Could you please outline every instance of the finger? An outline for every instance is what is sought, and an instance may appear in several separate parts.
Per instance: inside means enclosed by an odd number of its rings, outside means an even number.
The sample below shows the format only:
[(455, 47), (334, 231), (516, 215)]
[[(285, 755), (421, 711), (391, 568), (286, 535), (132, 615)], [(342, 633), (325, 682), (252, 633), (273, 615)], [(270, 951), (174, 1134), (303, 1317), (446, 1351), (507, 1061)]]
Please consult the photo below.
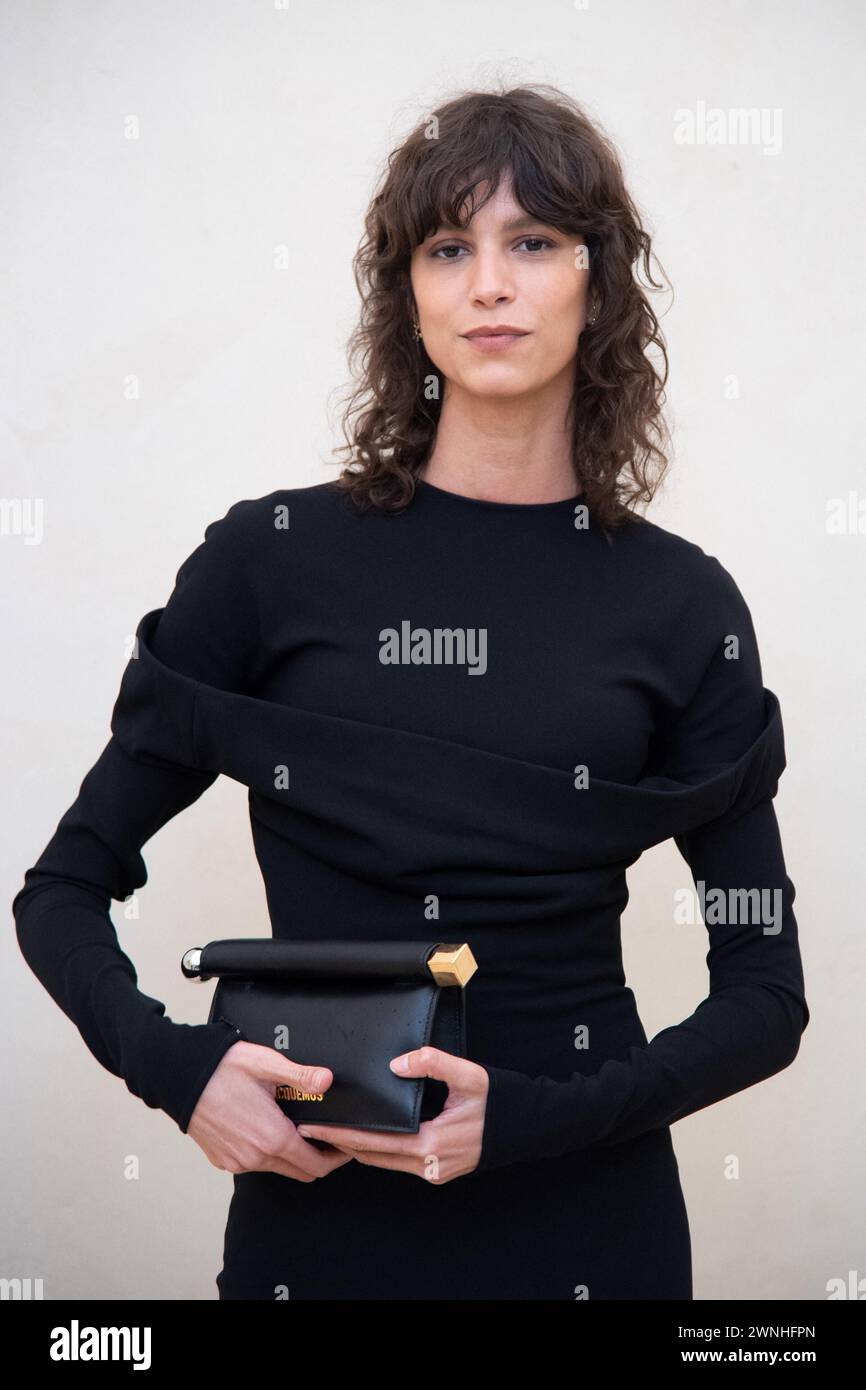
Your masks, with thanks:
[(273, 1047), (254, 1044), (249, 1044), (256, 1048), (258, 1055), (254, 1059), (255, 1075), (259, 1080), (277, 1084), (291, 1084), (303, 1091), (318, 1096), (333, 1084), (333, 1072), (325, 1066), (301, 1064), (293, 1060)]
[(434, 1185), (441, 1185), (448, 1180), (441, 1178), (441, 1165), (429, 1162), (434, 1156), (429, 1154), (412, 1156), (390, 1155), (366, 1155), (358, 1152), (353, 1155), (354, 1159), (366, 1166), (373, 1166), (394, 1171), (402, 1171), (423, 1179)]
[(416, 1157), (397, 1155), (380, 1154), (370, 1155), (357, 1151), (351, 1155), (355, 1160), (366, 1166), (372, 1166), (393, 1171), (401, 1171), (420, 1176), (420, 1170), (423, 1165), (420, 1159)]
[(298, 1134), (305, 1138), (320, 1138), (340, 1148), (364, 1153), (373, 1152), (381, 1154), (406, 1155), (417, 1153), (418, 1143), (418, 1134), (403, 1136), (389, 1132), (372, 1131), (348, 1127), (310, 1124), (305, 1123), (298, 1127)]
[(324, 1163), (324, 1172), (317, 1175), (324, 1176), (339, 1167), (343, 1166), (347, 1163), (353, 1161), (353, 1155), (348, 1152), (334, 1148), (327, 1151), (316, 1151)]
[[(285, 1148), (273, 1156), (296, 1166), (316, 1177), (326, 1176), (333, 1169), (351, 1160), (352, 1155), (335, 1146), (322, 1149), (295, 1134)], [(297, 1147), (300, 1143), (303, 1147), (299, 1155)]]
[(335, 1169), (352, 1160), (352, 1155), (335, 1149), (328, 1153), (316, 1149), (310, 1145), (305, 1145), (306, 1151), (300, 1159), (296, 1157), (292, 1160), (279, 1153), (267, 1155), (263, 1158), (260, 1168), (252, 1171), (273, 1171), (297, 1180), (310, 1181), (326, 1176)]
[(238, 1169), (227, 1168), (222, 1164), (215, 1165), (223, 1171), (229, 1172), (233, 1177), (240, 1174), (271, 1171), (296, 1180), (305, 1181), (311, 1181), (313, 1176), (307, 1172), (300, 1166), (276, 1155), (267, 1154), (262, 1156), (261, 1160), (253, 1166), (236, 1168)]
[(393, 1057), (389, 1063), (391, 1070), (398, 1076), (417, 1078), (428, 1077), (439, 1080), (458, 1089), (470, 1092), (481, 1089), (483, 1068), (467, 1059), (429, 1045)]
[(333, 1160), (338, 1157), (342, 1162), (342, 1156), (350, 1151), (341, 1147), (320, 1141), (308, 1140), (303, 1141), (313, 1153), (319, 1155), (326, 1160)]
[(283, 1176), (307, 1183), (314, 1181), (319, 1177), (324, 1175), (311, 1173), (297, 1166), (270, 1155), (258, 1168), (249, 1171), (262, 1172), (273, 1172)]

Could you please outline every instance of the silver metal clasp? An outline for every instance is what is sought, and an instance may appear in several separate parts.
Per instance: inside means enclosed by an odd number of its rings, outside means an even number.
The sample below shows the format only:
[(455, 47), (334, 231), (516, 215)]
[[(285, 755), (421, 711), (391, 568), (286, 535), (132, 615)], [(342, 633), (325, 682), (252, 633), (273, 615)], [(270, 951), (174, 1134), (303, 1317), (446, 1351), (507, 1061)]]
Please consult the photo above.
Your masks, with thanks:
[(195, 947), (185, 952), (181, 962), (181, 969), (186, 978), (201, 982), (207, 980), (208, 976), (202, 975), (200, 967), (203, 948)]

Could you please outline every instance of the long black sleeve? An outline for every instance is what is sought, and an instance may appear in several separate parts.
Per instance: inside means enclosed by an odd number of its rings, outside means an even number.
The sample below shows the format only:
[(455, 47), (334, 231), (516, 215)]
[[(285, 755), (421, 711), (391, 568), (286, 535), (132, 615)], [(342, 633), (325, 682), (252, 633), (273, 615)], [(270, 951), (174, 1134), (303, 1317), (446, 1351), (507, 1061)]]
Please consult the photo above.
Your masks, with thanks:
[[(709, 994), (689, 1018), (658, 1033), (645, 1048), (631, 1046), (624, 1057), (607, 1059), (595, 1074), (575, 1073), (567, 1082), (488, 1066), (490, 1080), (480, 1172), (514, 1162), (618, 1143), (672, 1123), (775, 1074), (793, 1062), (809, 1019), (793, 904), (796, 890), (787, 874), (774, 807), (775, 784), (756, 800), (746, 798), (744, 777), (741, 806), (737, 791), (722, 816), (673, 837), (703, 895), (701, 907), (708, 938)], [(647, 775), (687, 788), (740, 761), (744, 769), (764, 722), (764, 691), (760, 660), (751, 615), (733, 579), (722, 570), (723, 586), (711, 659), (691, 701), (672, 728), (661, 733)]]
[[(224, 1022), (194, 1025), (176, 1023), (166, 1016), (164, 1004), (138, 990), (135, 967), (120, 946), (110, 915), (110, 899), (122, 901), (148, 881), (141, 848), (168, 820), (193, 803), (215, 780), (217, 774), (195, 768), (190, 731), (180, 731), (175, 746), (185, 751), (177, 763), (150, 756), (131, 756), (112, 735), (36, 863), (28, 871), (12, 905), (20, 948), (28, 964), (63, 1011), (75, 1023), (92, 1054), (150, 1107), (163, 1109), (185, 1132), (199, 1096), (220, 1060), (239, 1035)], [(163, 660), (186, 675), (241, 692), (253, 688), (261, 647), (255, 587), (247, 581), (254, 560), (243, 524), (249, 503), (241, 501), (205, 529), (205, 539), (180, 566), (173, 591), (156, 628), (154, 648)], [(133, 652), (117, 696), (115, 715), (128, 699), (137, 652)]]
[[(168, 604), (139, 623), (144, 659), (129, 661), (112, 717), (113, 735), (13, 904), (21, 951), (101, 1062), (184, 1128), (213, 1069), (235, 1037), (223, 1025), (176, 1025), (138, 988), (132, 964), (119, 948), (108, 910), (147, 880), (140, 849), (166, 821), (197, 798), (221, 771), (249, 786), (276, 935), (289, 935), (302, 912), (306, 930), (332, 934), (335, 894), (349, 923), (363, 930), (358, 884), (426, 895), (434, 874), (454, 918), (478, 946), (484, 978), (473, 996), (473, 1041), (491, 1076), (479, 1170), (628, 1139), (669, 1124), (778, 1072), (795, 1058), (808, 1019), (793, 903), (772, 802), (785, 758), (778, 702), (765, 690), (751, 614), (733, 579), (716, 560), (652, 527), (633, 530), (612, 548), (568, 525), (570, 502), (502, 510), (422, 489), (419, 508), (394, 518), (354, 518), (330, 488), (292, 492), (292, 529), (275, 528), (275, 506), (284, 495), (237, 503), (182, 566)], [(559, 995), (572, 968), (574, 994), (616, 987), (617, 879), (645, 848), (673, 837), (707, 896), (709, 993), (689, 1018), (637, 1047), (640, 1030), (623, 1011), (619, 1045), (605, 1026), (597, 1064), (587, 1052), (583, 1070), (524, 1058), (552, 1056), (549, 1029), (566, 1027)], [(410, 609), (451, 622), (467, 598), (490, 634), (490, 664), (481, 680), (467, 680), (458, 663), (381, 662), (380, 636)], [(528, 985), (514, 963), (529, 926), (540, 950)], [(573, 959), (558, 955), (555, 943), (579, 928), (583, 911), (598, 931), (592, 943), (575, 934)], [(573, 788), (574, 743), (589, 750), (589, 788)], [(549, 603), (552, 572), (580, 617)], [(443, 563), (442, 535), (448, 534), (465, 568)], [(519, 572), (502, 564), (513, 536), (522, 548)], [(292, 762), (291, 786), (274, 786), (273, 768)], [(713, 890), (731, 907), (730, 920), (716, 917)], [(777, 908), (769, 927), (752, 909)], [(534, 716), (546, 700), (550, 722)]]

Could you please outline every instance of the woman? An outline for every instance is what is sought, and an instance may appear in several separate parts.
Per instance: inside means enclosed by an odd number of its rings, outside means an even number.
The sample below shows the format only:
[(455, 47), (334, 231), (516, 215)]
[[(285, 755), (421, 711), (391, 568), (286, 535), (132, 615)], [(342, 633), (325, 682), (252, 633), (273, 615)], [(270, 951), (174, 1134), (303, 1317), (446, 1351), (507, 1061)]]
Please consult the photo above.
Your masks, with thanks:
[[(221, 1299), (691, 1299), (690, 1236), (669, 1125), (790, 1065), (808, 1020), (794, 911), (772, 801), (785, 760), (779, 701), (764, 685), (750, 612), (731, 575), (698, 546), (637, 516), (634, 503), (651, 500), (660, 466), (662, 381), (646, 352), (664, 346), (634, 270), (651, 252), (611, 146), (574, 103), (549, 87), (467, 94), (444, 105), (391, 156), (355, 265), (364, 311), (352, 345), (361, 380), (347, 411), (350, 462), (338, 480), (235, 503), (182, 565), (167, 605), (144, 616), (111, 720), (112, 737), (13, 904), (22, 952), (97, 1057), (150, 1106), (163, 1108), (235, 1182), (218, 1285)], [(448, 1086), (446, 1109), (410, 1136), (290, 1122), (274, 1101), (275, 1081), (323, 1092), (334, 1074), (247, 1042), (226, 1022), (178, 1025), (141, 991), (113, 930), (108, 907), (146, 882), (142, 844), (203, 792), (221, 771), (250, 787), (250, 816), (275, 936), (466, 939), (480, 968), (467, 989), (467, 1057), (427, 1048), (390, 1062), (398, 1075), (434, 1077)], [(705, 893), (710, 993), (690, 1018), (648, 1040), (623, 975), (620, 938), (627, 869), (646, 847), (673, 837)], [(444, 659), (431, 635), (447, 632), (453, 645)]]

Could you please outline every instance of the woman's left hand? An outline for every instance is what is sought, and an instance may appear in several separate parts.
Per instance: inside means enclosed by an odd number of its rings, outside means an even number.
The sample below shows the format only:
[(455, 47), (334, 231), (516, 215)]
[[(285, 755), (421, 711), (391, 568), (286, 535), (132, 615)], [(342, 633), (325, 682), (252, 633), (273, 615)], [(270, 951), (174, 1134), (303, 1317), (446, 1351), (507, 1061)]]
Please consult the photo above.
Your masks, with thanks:
[(320, 1139), (349, 1154), (360, 1163), (414, 1174), (436, 1184), (444, 1183), (472, 1172), (480, 1161), (489, 1078), (484, 1066), (431, 1046), (425, 1046), (391, 1059), (390, 1066), (397, 1075), (414, 1078), (429, 1077), (445, 1082), (449, 1090), (442, 1112), (432, 1120), (422, 1122), (417, 1134), (406, 1135), (342, 1126), (301, 1123), (297, 1128), (302, 1137)]

